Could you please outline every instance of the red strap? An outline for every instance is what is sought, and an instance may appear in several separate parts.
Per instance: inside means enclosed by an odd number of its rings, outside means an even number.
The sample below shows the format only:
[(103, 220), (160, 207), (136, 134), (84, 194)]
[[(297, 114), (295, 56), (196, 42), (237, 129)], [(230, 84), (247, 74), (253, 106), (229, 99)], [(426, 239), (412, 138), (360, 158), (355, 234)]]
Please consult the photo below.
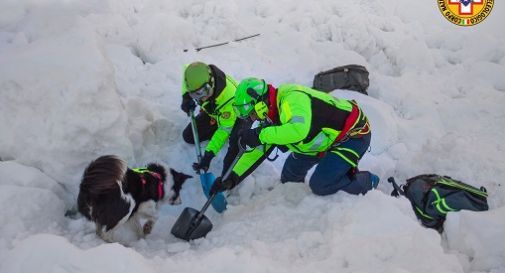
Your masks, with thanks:
[(335, 142), (337, 142), (341, 140), (346, 136), (348, 131), (351, 130), (356, 121), (359, 116), (360, 111), (358, 107), (354, 104), (352, 104), (352, 109), (345, 122), (342, 130), (341, 131), (341, 132), (335, 140)]
[(161, 181), (159, 181), (158, 186), (158, 200), (161, 200), (162, 199), (164, 195), (163, 184)]
[(162, 180), (160, 174), (159, 174), (155, 172), (151, 172), (149, 173), (158, 179), (158, 200), (161, 200), (163, 198), (164, 194), (163, 185)]
[(270, 120), (276, 124), (278, 124), (279, 120), (277, 102), (277, 89), (271, 85), (269, 83), (268, 87), (269, 103), (269, 110), (267, 115), (270, 119)]
[[(164, 196), (164, 192), (163, 183), (161, 177), (161, 175), (155, 172), (149, 171), (149, 174), (155, 177), (158, 181), (157, 190), (158, 196), (158, 200), (161, 200)], [(141, 184), (142, 182), (142, 187), (144, 188), (147, 182), (143, 174), (140, 174)]]

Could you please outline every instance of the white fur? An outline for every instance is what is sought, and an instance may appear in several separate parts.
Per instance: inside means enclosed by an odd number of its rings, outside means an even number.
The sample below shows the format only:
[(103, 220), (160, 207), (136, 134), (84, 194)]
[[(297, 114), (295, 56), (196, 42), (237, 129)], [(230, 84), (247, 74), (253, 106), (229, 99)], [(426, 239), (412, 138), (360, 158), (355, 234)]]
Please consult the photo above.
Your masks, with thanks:
[(132, 217), (128, 219), (129, 214), (123, 218), (118, 224), (108, 231), (105, 230), (105, 226), (102, 226), (96, 223), (96, 232), (98, 236), (107, 242), (118, 242), (118, 237), (121, 238), (121, 234), (124, 230), (123, 225), (127, 226), (127, 230), (131, 230), (135, 232), (136, 239), (145, 238), (151, 231), (154, 225), (158, 218), (158, 211), (157, 204), (154, 200), (149, 200), (140, 204), (138, 209)]
[[(158, 211), (158, 204), (154, 200), (150, 200), (140, 203), (138, 208), (134, 215), (130, 217), (134, 208), (136, 203), (131, 194), (125, 194), (122, 189), (122, 184), (118, 182), (118, 186), (119, 184), (121, 194), (121, 198), (130, 204), (129, 210), (128, 214), (123, 217), (113, 228), (108, 231), (105, 231), (105, 226), (101, 226), (96, 223), (96, 232), (98, 236), (107, 242), (113, 242), (117, 241), (114, 235), (117, 231), (120, 225), (126, 224), (132, 226), (136, 232), (137, 238), (143, 238), (151, 232), (150, 228), (147, 233), (146, 233), (144, 228), (148, 225), (153, 226), (157, 220), (158, 216), (157, 209)], [(166, 195), (163, 201), (168, 200)], [(164, 187), (170, 183), (165, 183)], [(92, 210), (91, 206), (89, 210)], [(171, 185), (169, 188), (171, 189)]]
[[(132, 212), (135, 207), (136, 203), (134, 199), (131, 195), (132, 194), (125, 194), (122, 187), (122, 182), (118, 180), (117, 182), (119, 186), (121, 195), (121, 198), (127, 202), (128, 204), (129, 202), (129, 211), (127, 215), (125, 216), (127, 220), (129, 218)], [(124, 223), (126, 220), (125, 221), (124, 218), (118, 223), (118, 225)]]
[(162, 201), (162, 202), (167, 203), (167, 202), (171, 204), (172, 205), (177, 205), (181, 204), (182, 200), (181, 202), (180, 194), (177, 199), (173, 200), (171, 200), (175, 194), (175, 193), (172, 189), (173, 184), (171, 179), (167, 179), (167, 180), (164, 184), (164, 189), (165, 195)]
[(146, 232), (144, 228), (147, 224), (153, 226), (156, 221), (158, 217), (157, 210), (157, 206), (156, 201), (150, 200), (140, 204), (138, 210), (135, 214), (129, 221), (133, 221), (133, 225), (135, 226), (137, 233), (139, 237), (144, 237), (150, 233), (150, 230)]

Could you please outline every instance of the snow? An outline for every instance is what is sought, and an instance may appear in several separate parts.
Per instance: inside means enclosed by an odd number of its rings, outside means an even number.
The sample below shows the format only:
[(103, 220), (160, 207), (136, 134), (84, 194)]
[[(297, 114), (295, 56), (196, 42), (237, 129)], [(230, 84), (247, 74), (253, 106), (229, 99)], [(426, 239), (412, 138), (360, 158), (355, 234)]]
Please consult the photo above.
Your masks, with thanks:
[[(503, 31), (505, 7), (498, 2), (485, 22), (473, 27), (457, 27), (445, 20), (434, 3), (429, 5), (418, 1), (371, 0), (367, 1), (214, 1), (104, 0), (100, 1), (26, 0), (5, 0), (0, 3), (0, 203), (0, 272), (242, 272), (505, 272), (505, 191), (503, 185), (505, 140), (505, 35)], [(194, 147), (183, 143), (181, 133), (189, 119), (179, 110), (182, 69), (185, 64), (196, 60), (213, 63), (237, 79), (253, 76), (262, 77), (274, 85), (289, 82), (311, 85), (314, 73), (340, 65), (355, 63), (365, 65), (370, 72), (369, 96), (342, 90), (333, 91), (333, 95), (357, 100), (370, 118), (373, 132), (371, 148), (359, 166), (381, 176), (380, 188), (364, 196), (353, 196), (343, 193), (322, 197), (313, 195), (305, 184), (280, 184), (279, 178), (285, 153), (272, 163), (265, 163), (230, 196), (231, 207), (222, 216), (210, 209), (206, 214), (215, 226), (206, 238), (187, 243), (171, 236), (170, 229), (184, 207), (201, 208), (205, 200), (197, 178), (188, 180), (181, 193), (183, 204), (179, 206), (162, 205), (159, 219), (150, 235), (141, 240), (130, 240), (126, 230), (122, 244), (106, 244), (94, 234), (94, 225), (83, 218), (71, 219), (63, 215), (74, 205), (82, 172), (90, 161), (103, 154), (117, 154), (133, 167), (156, 161), (189, 174), (194, 160)], [(488, 212), (462, 212), (449, 214), (443, 236), (419, 225), (407, 200), (391, 198), (387, 177), (394, 176), (400, 181), (422, 173), (440, 173), (479, 186), (485, 186), (490, 194)], [(239, 38), (257, 33), (261, 36), (197, 52), (193, 48)], [(212, 162), (211, 171), (220, 174), (222, 153)]]
[(445, 234), (449, 248), (453, 250), (468, 256), (474, 257), (474, 261), (472, 267), (484, 270), (495, 267), (498, 268), (503, 267), (503, 262), (505, 259), (505, 244), (496, 234), (503, 234), (498, 230), (505, 225), (505, 221), (503, 215), (505, 208), (502, 207), (497, 209), (479, 213), (468, 211), (450, 214), (445, 225), (446, 230)]
[[(4, 268), (5, 272), (32, 272), (35, 270), (34, 265), (38, 271), (45, 272), (114, 272), (118, 270), (125, 272), (155, 272), (150, 264), (143, 259), (141, 255), (131, 249), (123, 247), (117, 243), (113, 244), (104, 244), (84, 251), (71, 244), (64, 237), (48, 234), (36, 234), (19, 243), (17, 247), (5, 257), (10, 261)], [(83, 260), (94, 261), (91, 263), (83, 262)], [(114, 259), (110, 259), (111, 254), (114, 254)], [(46, 251), (51, 248), (51, 252)]]

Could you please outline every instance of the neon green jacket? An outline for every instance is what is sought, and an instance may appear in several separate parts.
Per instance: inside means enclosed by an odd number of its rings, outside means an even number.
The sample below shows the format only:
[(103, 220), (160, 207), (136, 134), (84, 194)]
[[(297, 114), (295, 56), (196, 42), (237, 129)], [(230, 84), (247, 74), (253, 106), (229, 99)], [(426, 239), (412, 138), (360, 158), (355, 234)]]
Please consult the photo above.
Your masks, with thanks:
[[(348, 100), (336, 98), (330, 95), (304, 86), (292, 84), (285, 84), (279, 86), (277, 90), (277, 103), (279, 120), (277, 125), (264, 128), (260, 131), (259, 138), (264, 145), (258, 147), (251, 152), (245, 153), (238, 161), (233, 170), (238, 176), (242, 176), (248, 170), (263, 156), (265, 151), (269, 150), (272, 145), (284, 145), (294, 152), (309, 155), (316, 155), (329, 150), (341, 132), (347, 119), (355, 104)], [(368, 121), (360, 109), (358, 120)], [(341, 155), (338, 151), (331, 151)], [(357, 162), (350, 164), (354, 166)]]
[[(211, 118), (217, 122), (218, 127), (204, 150), (209, 151), (216, 155), (217, 155), (228, 139), (237, 118), (232, 106), (233, 101), (237, 85), (236, 81), (230, 76), (224, 74), (220, 69), (213, 65), (210, 65), (215, 81), (215, 95), (201, 105), (201, 107)], [(188, 91), (183, 79), (182, 90), (183, 95)]]

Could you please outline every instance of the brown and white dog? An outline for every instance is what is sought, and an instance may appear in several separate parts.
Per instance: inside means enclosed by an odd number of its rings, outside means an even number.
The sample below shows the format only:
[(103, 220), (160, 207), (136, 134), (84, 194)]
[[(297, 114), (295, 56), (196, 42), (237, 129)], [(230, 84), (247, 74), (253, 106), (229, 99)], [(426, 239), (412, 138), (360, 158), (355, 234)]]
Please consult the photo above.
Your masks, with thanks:
[(125, 161), (113, 155), (106, 155), (98, 158), (90, 163), (84, 172), (77, 201), (78, 211), (88, 219), (94, 222), (96, 226), (96, 234), (109, 243), (114, 241), (114, 232), (119, 226), (131, 221), (139, 238), (141, 238), (150, 233), (157, 218), (157, 209), (160, 204), (166, 202), (175, 205), (181, 202), (179, 194), (183, 183), (192, 176), (169, 169), (173, 178), (173, 183), (167, 182), (165, 169), (160, 165), (153, 163), (148, 164), (146, 168), (130, 169)]

